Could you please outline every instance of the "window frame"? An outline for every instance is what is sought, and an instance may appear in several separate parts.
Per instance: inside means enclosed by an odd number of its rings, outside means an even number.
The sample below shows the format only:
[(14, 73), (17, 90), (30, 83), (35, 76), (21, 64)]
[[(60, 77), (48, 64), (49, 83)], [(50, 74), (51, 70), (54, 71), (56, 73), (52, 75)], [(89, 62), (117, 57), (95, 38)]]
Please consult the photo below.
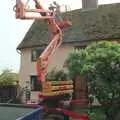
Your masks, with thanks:
[[(38, 84), (37, 75), (30, 75), (30, 87), (31, 91), (36, 92), (34, 91), (38, 92), (36, 91), (41, 91), (42, 87), (42, 85), (43, 84), (39, 83)], [(37, 85), (37, 86), (36, 87), (36, 85)]]
[[(46, 48), (44, 47), (36, 47), (38, 48), (33, 48), (31, 51), (31, 62), (36, 62), (38, 58), (44, 50)], [(34, 53), (35, 52), (37, 53)], [(35, 54), (35, 55), (34, 56), (34, 54)]]

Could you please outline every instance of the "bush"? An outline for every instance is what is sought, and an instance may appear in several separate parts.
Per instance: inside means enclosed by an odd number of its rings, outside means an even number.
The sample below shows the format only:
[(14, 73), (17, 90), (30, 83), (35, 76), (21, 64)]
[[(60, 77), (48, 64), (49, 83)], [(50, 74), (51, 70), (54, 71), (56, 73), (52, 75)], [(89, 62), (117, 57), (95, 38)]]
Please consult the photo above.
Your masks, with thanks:
[(106, 101), (108, 102), (105, 102), (110, 104), (105, 104), (108, 106), (103, 106), (108, 108), (111, 106), (113, 106), (117, 103), (113, 103), (117, 100), (119, 100), (120, 101), (119, 97), (120, 97), (120, 56), (120, 44), (119, 44), (116, 42), (108, 42), (104, 41), (102, 42), (90, 44), (86, 49), (82, 50), (75, 50), (69, 54), (67, 59), (66, 62), (66, 66), (68, 69), (69, 73), (73, 79), (76, 75), (83, 75), (86, 80), (87, 80), (88, 88), (88, 92), (93, 94), (96, 95), (100, 102), (103, 103)]
[(52, 70), (46, 74), (46, 80), (51, 81), (63, 81), (68, 80), (68, 76), (67, 73), (64, 72), (64, 70), (60, 70), (58, 71), (55, 69)]
[(14, 73), (12, 73), (12, 71), (8, 69), (7, 69), (3, 70), (3, 71), (0, 76), (0, 85), (13, 85), (16, 81), (17, 83), (18, 78), (18, 74)]

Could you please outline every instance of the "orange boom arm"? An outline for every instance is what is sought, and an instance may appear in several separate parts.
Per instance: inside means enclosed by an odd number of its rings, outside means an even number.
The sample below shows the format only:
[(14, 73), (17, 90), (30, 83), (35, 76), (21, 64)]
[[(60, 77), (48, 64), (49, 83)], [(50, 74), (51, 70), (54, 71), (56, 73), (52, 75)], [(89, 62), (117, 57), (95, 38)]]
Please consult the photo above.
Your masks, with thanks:
[[(52, 12), (48, 10), (45, 10), (42, 6), (38, 0), (34, 0), (35, 4), (35, 8), (34, 9), (30, 9), (24, 2), (21, 1), (23, 0), (16, 0), (16, 18), (19, 19), (39, 19), (39, 20), (43, 19), (47, 20), (50, 27), (51, 35), (51, 41), (44, 51), (43, 52), (39, 57), (37, 61), (37, 68), (38, 80), (44, 82), (45, 80), (45, 73), (46, 73), (49, 62), (50, 57), (51, 57), (57, 48), (61, 45), (62, 41), (62, 35), (63, 37), (62, 31), (63, 29), (71, 26), (72, 25), (70, 21), (66, 20), (64, 20), (60, 21), (55, 19), (57, 14), (57, 12)], [(39, 13), (39, 16), (35, 14), (38, 13)], [(32, 13), (33, 14), (28, 14), (28, 13)]]

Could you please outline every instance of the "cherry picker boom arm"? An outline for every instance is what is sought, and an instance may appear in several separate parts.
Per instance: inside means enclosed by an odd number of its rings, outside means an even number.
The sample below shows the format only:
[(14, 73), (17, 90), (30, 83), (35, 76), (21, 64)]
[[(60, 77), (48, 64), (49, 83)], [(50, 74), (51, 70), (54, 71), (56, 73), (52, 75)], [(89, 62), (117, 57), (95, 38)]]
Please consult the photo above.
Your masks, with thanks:
[[(64, 28), (70, 27), (72, 25), (70, 21), (66, 19), (61, 21), (62, 20), (57, 20), (55, 19), (57, 14), (59, 13), (47, 10), (44, 9), (38, 0), (33, 0), (35, 3), (35, 7), (34, 9), (30, 9), (28, 5), (27, 4), (22, 1), (24, 0), (16, 0), (16, 7), (15, 5), (16, 9), (16, 18), (19, 19), (39, 19), (39, 20), (43, 19), (48, 21), (48, 24), (51, 29), (50, 28), (51, 34), (51, 41), (43, 52), (39, 57), (37, 61), (37, 68), (38, 80), (44, 82), (45, 80), (45, 75), (48, 65), (50, 57), (61, 44), (62, 42), (62, 38), (63, 34), (62, 33)], [(35, 14), (38, 13), (39, 15), (39, 16)], [(32, 13), (33, 14), (28, 14), (28, 13)]]

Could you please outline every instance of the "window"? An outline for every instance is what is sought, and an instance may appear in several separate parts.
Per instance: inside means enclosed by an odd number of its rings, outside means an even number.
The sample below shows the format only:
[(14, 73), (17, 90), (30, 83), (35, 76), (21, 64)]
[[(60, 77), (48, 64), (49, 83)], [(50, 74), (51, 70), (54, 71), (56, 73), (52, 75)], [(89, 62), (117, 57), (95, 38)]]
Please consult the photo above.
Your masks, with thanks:
[(44, 49), (43, 47), (39, 47), (41, 48), (36, 48), (31, 51), (31, 61), (36, 61), (39, 56), (40, 56)]
[(37, 79), (37, 76), (30, 76), (31, 87), (31, 91), (40, 91), (42, 87), (42, 84), (39, 83)]

